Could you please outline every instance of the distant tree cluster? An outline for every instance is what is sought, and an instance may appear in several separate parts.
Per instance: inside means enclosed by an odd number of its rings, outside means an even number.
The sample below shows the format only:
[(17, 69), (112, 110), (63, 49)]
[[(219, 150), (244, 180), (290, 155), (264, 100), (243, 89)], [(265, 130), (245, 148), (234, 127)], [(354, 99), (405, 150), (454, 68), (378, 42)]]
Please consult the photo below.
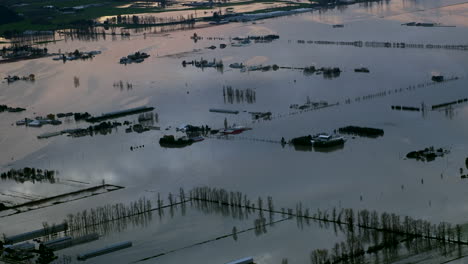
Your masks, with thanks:
[(28, 45), (13, 45), (9, 47), (4, 46), (0, 52), (2, 56), (7, 56), (5, 55), (13, 56), (20, 53), (23, 55), (26, 53), (33, 55), (44, 55), (48, 53), (48, 49), (46, 48), (39, 48)]
[(137, 25), (144, 25), (167, 24), (175, 23), (190, 22), (194, 22), (195, 18), (193, 14), (190, 14), (185, 17), (184, 16), (170, 17), (160, 17), (148, 15), (144, 16), (133, 15), (131, 16), (123, 16), (119, 15), (111, 18), (106, 19), (103, 24), (110, 25), (128, 24)]
[(84, 210), (75, 214), (71, 214), (67, 215), (66, 222), (71, 230), (76, 230), (105, 223), (111, 221), (120, 219), (131, 216), (145, 213), (149, 212), (152, 208), (151, 201), (144, 197), (125, 206), (123, 203), (118, 203), (111, 205), (109, 204), (88, 210)]
[(234, 97), (237, 104), (246, 101), (249, 105), (255, 103), (256, 99), (256, 91), (250, 88), (244, 89), (235, 89), (228, 85), (229, 86), (223, 86), (223, 97), (226, 104), (226, 98), (228, 103), (233, 104), (234, 102)]
[(1, 173), (0, 176), (1, 179), (4, 180), (10, 179), (21, 183), (28, 181), (34, 182), (36, 181), (40, 182), (47, 181), (51, 183), (55, 183), (55, 170), (45, 170), (33, 168), (26, 167), (22, 169), (10, 169), (9, 171)]

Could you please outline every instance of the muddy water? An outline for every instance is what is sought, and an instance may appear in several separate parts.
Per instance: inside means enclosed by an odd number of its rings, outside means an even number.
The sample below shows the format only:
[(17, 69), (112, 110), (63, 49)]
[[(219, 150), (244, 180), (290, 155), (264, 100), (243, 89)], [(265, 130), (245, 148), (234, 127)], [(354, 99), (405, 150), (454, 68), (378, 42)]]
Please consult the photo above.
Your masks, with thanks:
[[(385, 41), (421, 44), (468, 44), (468, 30), (458, 17), (463, 15), (464, 5), (433, 9), (458, 3), (454, 1), (392, 1), (391, 3), (366, 7), (356, 4), (345, 9), (316, 12), (249, 23), (239, 23), (160, 35), (133, 35), (128, 40), (64, 41), (46, 45), (50, 51), (101, 50), (102, 54), (89, 61), (57, 62), (49, 58), (0, 65), (1, 75), (26, 75), (33, 72), (37, 77), (35, 83), (17, 82), (9, 85), (1, 83), (0, 104), (27, 107), (27, 111), (19, 114), (2, 113), (0, 140), (0, 163), (4, 168), (28, 166), (60, 170), (61, 177), (98, 184), (104, 180), (109, 183), (125, 186), (123, 190), (1, 219), (0, 230), (8, 235), (40, 227), (40, 221), (52, 222), (65, 217), (67, 213), (107, 203), (127, 202), (141, 196), (177, 192), (179, 187), (206, 185), (241, 191), (252, 197), (272, 195), (278, 207), (294, 207), (298, 201), (311, 208), (353, 207), (393, 212), (434, 221), (465, 222), (467, 193), (465, 189), (467, 182), (460, 178), (460, 167), (466, 169), (468, 104), (461, 104), (449, 110), (420, 112), (393, 111), (390, 105), (429, 106), (468, 97), (466, 92), (468, 52), (455, 50), (380, 48), (309, 44), (307, 40), (352, 41)], [(28, 128), (11, 125), (21, 118), (60, 112), (88, 112), (95, 114), (142, 105), (155, 106), (161, 131), (127, 134), (121, 126), (110, 135), (76, 138), (61, 136), (39, 141), (36, 136), (46, 132), (90, 125), (71, 121), (57, 127)], [(359, 125), (385, 129), (385, 136), (374, 139), (349, 137), (344, 148), (329, 152), (298, 151), (291, 147), (256, 140), (290, 138), (324, 131), (329, 132), (346, 125)], [(207, 125), (214, 128), (223, 127), (225, 117), (229, 124), (243, 124), (254, 128), (230, 140), (209, 139), (182, 149), (162, 149), (157, 142), (162, 135), (176, 133), (173, 128), (182, 124)], [(242, 63), (299, 67), (311, 66), (340, 67), (343, 71), (338, 78), (327, 79), (320, 75), (304, 75), (301, 70), (256, 71), (244, 72), (226, 66), (234, 62)], [(404, 159), (407, 152), (430, 146), (445, 147), (451, 153), (430, 163)], [(230, 37), (278, 33), (281, 38), (270, 43), (252, 43), (243, 47), (228, 47), (219, 50), (219, 44), (230, 44)], [(256, 103), (224, 103), (222, 85), (240, 89), (255, 89)], [(313, 102), (323, 100), (340, 105), (290, 116), (290, 104), (304, 104), (308, 95)], [(223, 71), (182, 66), (181, 61), (202, 59), (222, 59), (225, 66)], [(119, 58), (139, 50), (149, 53), (151, 57), (141, 64), (119, 65)], [(251, 117), (243, 111), (272, 111), (274, 120), (252, 123)], [(27, 194), (36, 194), (34, 186), (1, 182), (0, 190), (12, 189)], [(423, 22), (432, 21), (457, 27), (407, 27), (400, 24), (409, 21)], [(431, 75), (437, 73), (447, 77), (458, 76), (457, 80), (431, 86)], [(209, 108), (223, 108), (242, 111), (239, 115), (210, 114)], [(66, 192), (60, 185), (40, 185), (40, 194), (47, 188), (55, 193)], [(120, 89), (112, 85), (120, 80), (134, 84), (132, 89)], [(355, 73), (354, 68), (369, 67), (370, 73)], [(196, 33), (205, 38), (195, 43), (189, 37)], [(387, 96), (377, 96), (364, 100), (362, 96), (385, 92)], [(436, 9), (439, 15), (436, 20), (427, 20)], [(343, 23), (345, 28), (331, 28), (336, 23)], [(119, 119), (136, 121), (136, 115)], [(74, 84), (74, 76), (80, 79), (79, 87)], [(208, 40), (208, 37), (224, 37), (220, 40)], [(131, 152), (130, 147), (145, 146)], [(212, 45), (218, 46), (215, 50), (205, 49)], [(305, 40), (305, 45), (296, 41)]]

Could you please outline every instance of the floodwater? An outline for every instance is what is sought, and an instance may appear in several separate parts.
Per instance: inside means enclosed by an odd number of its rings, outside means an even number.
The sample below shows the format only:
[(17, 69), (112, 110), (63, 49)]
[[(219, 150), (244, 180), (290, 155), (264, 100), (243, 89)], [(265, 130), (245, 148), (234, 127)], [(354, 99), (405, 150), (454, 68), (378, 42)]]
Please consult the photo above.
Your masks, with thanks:
[[(153, 17), (159, 19), (168, 19), (169, 21), (172, 19), (182, 19), (210, 17), (213, 16), (213, 12), (224, 13), (228, 13), (228, 7), (216, 7), (199, 10), (181, 10), (164, 12), (156, 13), (142, 13), (137, 16), (144, 17)], [(266, 9), (284, 7), (292, 4), (282, 3), (256, 3), (252, 4), (236, 5), (230, 7), (229, 11), (233, 13), (249, 12)], [(104, 16), (97, 19), (97, 21), (102, 23), (106, 20), (116, 18), (116, 16)], [(181, 7), (181, 9), (187, 9), (191, 7)], [(128, 14), (130, 15), (121, 15), (124, 16), (128, 16), (132, 17), (134, 15)], [(176, 9), (175, 7), (170, 9)]]
[[(233, 218), (233, 216), (202, 212), (188, 205), (183, 214), (180, 207), (173, 210), (172, 216), (169, 209), (165, 209), (164, 214), (153, 213), (138, 222), (130, 221), (118, 232), (111, 228), (107, 229), (112, 231), (104, 235), (100, 240), (63, 250), (60, 254), (72, 255), (87, 252), (97, 248), (101, 244), (111, 244), (119, 242), (124, 237), (135, 242), (132, 248), (128, 250), (123, 250), (109, 255), (90, 259), (89, 262), (98, 263), (104, 261), (155, 263), (180, 263), (190, 257), (201, 260), (208, 256), (216, 262), (223, 263), (233, 260), (238, 259), (240, 254), (247, 256), (260, 254), (254, 252), (262, 252), (261, 257), (257, 259), (259, 263), (270, 263), (278, 259), (287, 258), (291, 261), (306, 263), (309, 258), (308, 254), (312, 247), (331, 247), (335, 243), (344, 239), (344, 235), (342, 231), (333, 232), (333, 226), (320, 226), (316, 223), (303, 223), (301, 227), (295, 220), (278, 217), (274, 217), (273, 221), (279, 221), (272, 226), (268, 226), (261, 232), (252, 232), (240, 233), (240, 231), (254, 227), (254, 220), (258, 218), (258, 213), (251, 213), (244, 219)], [(234, 226), (239, 233), (236, 238), (230, 237), (215, 239), (222, 236), (231, 234)], [(290, 241), (294, 246), (291, 251), (283, 248), (284, 241)], [(197, 226), (205, 230), (202, 234), (192, 226)], [(194, 245), (208, 240), (216, 240), (206, 244)], [(218, 248), (222, 250), (218, 254), (208, 253), (214, 251)], [(101, 230), (92, 230), (101, 233), (106, 233)], [(143, 258), (155, 257), (144, 261)], [(156, 256), (163, 253), (167, 253), (162, 256)], [(185, 236), (180, 237), (182, 231)], [(238, 249), (234, 252), (232, 248)]]
[[(103, 52), (91, 60), (61, 62), (46, 58), (0, 65), (2, 76), (36, 74), (36, 82), (0, 83), (0, 104), (28, 108), (24, 113), (0, 113), (0, 164), (4, 170), (26, 166), (60, 171), (60, 177), (93, 184), (108, 183), (126, 187), (121, 190), (5, 218), (0, 221), (0, 232), (10, 235), (41, 227), (42, 221), (59, 222), (68, 214), (104, 204), (120, 202), (127, 203), (143, 196), (152, 197), (159, 191), (166, 198), (168, 193), (203, 185), (243, 192), (252, 198), (272, 196), (276, 207), (294, 208), (299, 201), (310, 210), (340, 208), (369, 209), (426, 219), (432, 222), (446, 221), (456, 224), (466, 224), (467, 181), (460, 178), (460, 168), (466, 173), (465, 160), (468, 148), (468, 104), (458, 104), (451, 108), (433, 112), (429, 106), (466, 98), (468, 51), (459, 50), (416, 48), (386, 48), (315, 44), (306, 41), (382, 41), (420, 44), (467, 45), (468, 30), (464, 16), (467, 6), (456, 0), (411, 1), (393, 0), (379, 4), (366, 5), (358, 4), (337, 10), (317, 11), (286, 17), (159, 34), (136, 33), (125, 39), (107, 37), (96, 41), (69, 40), (46, 44), (50, 52), (82, 50), (99, 50)], [(89, 126), (86, 122), (69, 121), (58, 127), (16, 127), (14, 122), (23, 118), (62, 112), (87, 112), (95, 114), (143, 105), (154, 106), (159, 118), (160, 131), (127, 134), (121, 126), (111, 134), (77, 138), (62, 136), (39, 140), (35, 137), (46, 132)], [(203, 241), (206, 233), (229, 233), (234, 224), (224, 217), (207, 215), (205, 220), (189, 217), (177, 218), (182, 226), (152, 227), (136, 232), (117, 234), (110, 241), (132, 240), (139, 248), (137, 259), (157, 254), (164, 243), (153, 233), (158, 227), (169, 236), (164, 241), (175, 247), (187, 245), (175, 240)], [(348, 124), (385, 129), (385, 135), (376, 139), (349, 136), (344, 148), (326, 152), (296, 150), (292, 147), (263, 141), (286, 139), (321, 132), (330, 132)], [(184, 148), (170, 149), (160, 147), (157, 140), (164, 135), (177, 133), (174, 128), (183, 124), (208, 125), (213, 128), (223, 128), (225, 119), (230, 124), (240, 124), (253, 128), (231, 139), (211, 138)], [(271, 262), (266, 257), (279, 248), (284, 249), (278, 241), (291, 228), (285, 227), (258, 240), (250, 233), (242, 250), (223, 240), (208, 247), (218, 262), (228, 250), (227, 261), (251, 254), (265, 263), (281, 263), (281, 256), (275, 255)], [(234, 62), (291, 67), (340, 67), (343, 72), (336, 78), (328, 79), (321, 75), (304, 75), (302, 70), (282, 69), (275, 71), (242, 71), (227, 67)], [(11, 190), (24, 194), (42, 196), (46, 187), (54, 194), (70, 191), (62, 185), (1, 183), (0, 192)], [(405, 159), (406, 153), (431, 146), (450, 150), (449, 154), (431, 163)], [(256, 90), (255, 103), (224, 103), (223, 86)], [(275, 34), (281, 38), (270, 43), (253, 43), (240, 47), (219, 48), (220, 44), (230, 44), (230, 37)], [(173, 263), (190, 257), (194, 263), (204, 263), (207, 257), (195, 248), (164, 256), (158, 263)], [(322, 244), (315, 242), (302, 252), (285, 250), (281, 255), (304, 254), (296, 260), (290, 258), (290, 263), (302, 263), (314, 248), (330, 248), (337, 239), (323, 234)], [(290, 104), (304, 104), (308, 96), (313, 101), (326, 101), (337, 106), (291, 115)], [(225, 66), (222, 72), (211, 68), (182, 67), (182, 61), (201, 60), (222, 60)], [(120, 65), (118, 59), (136, 51), (145, 51), (152, 56), (140, 64)], [(272, 111), (273, 120), (253, 122), (250, 115), (243, 111)], [(408, 27), (400, 24), (411, 21), (439, 23), (456, 27)], [(424, 113), (391, 110), (392, 105), (419, 107), (423, 104), (429, 107)], [(434, 85), (430, 79), (434, 73), (459, 79)], [(210, 107), (242, 111), (237, 115), (210, 113)], [(310, 243), (306, 235), (288, 236), (287, 241)], [(113, 86), (120, 81), (132, 83), (132, 89)], [(355, 73), (354, 68), (367, 67), (371, 73)], [(196, 42), (189, 38), (195, 33), (204, 38)], [(309, 227), (311, 236), (323, 231)], [(136, 121), (137, 115), (118, 119)], [(332, 28), (332, 24), (344, 24), (344, 28)], [(106, 246), (105, 240), (93, 247)], [(145, 146), (131, 151), (130, 147)], [(217, 49), (205, 49), (213, 44)], [(79, 80), (79, 86), (74, 81), (75, 75)], [(92, 259), (88, 263), (99, 263)]]

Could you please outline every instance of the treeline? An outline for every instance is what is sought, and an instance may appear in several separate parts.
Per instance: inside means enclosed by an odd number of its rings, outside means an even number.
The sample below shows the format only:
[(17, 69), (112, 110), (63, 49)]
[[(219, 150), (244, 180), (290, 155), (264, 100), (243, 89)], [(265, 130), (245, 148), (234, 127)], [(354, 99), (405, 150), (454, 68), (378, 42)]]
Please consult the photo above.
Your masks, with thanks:
[(145, 221), (147, 220), (146, 216), (150, 216), (152, 211), (158, 210), (160, 217), (163, 213), (163, 209), (169, 207), (171, 210), (171, 216), (173, 213), (172, 208), (181, 204), (184, 210), (184, 204), (189, 201), (186, 197), (184, 189), (180, 187), (178, 196), (171, 193), (168, 194), (168, 202), (166, 205), (164, 200), (158, 192), (156, 198), (156, 206), (153, 207), (151, 200), (144, 197), (141, 198), (128, 204), (119, 203), (103, 205), (89, 210), (86, 209), (75, 214), (68, 214), (66, 219), (62, 222), (68, 224), (70, 230), (77, 231), (93, 227), (100, 225), (104, 225), (103, 229), (110, 229), (107, 225), (117, 220), (117, 223), (130, 217), (137, 217), (135, 221)]
[(214, 59), (211, 61), (206, 60), (202, 58), (198, 62), (197, 60), (187, 61), (183, 60), (182, 62), (182, 66), (185, 67), (188, 65), (193, 65), (198, 68), (204, 68), (211, 67), (219, 69), (222, 69), (224, 66), (222, 59), (217, 60), (215, 59)]
[(290, 141), (291, 144), (296, 145), (307, 146), (311, 146), (312, 144), (311, 139), (312, 141), (312, 136), (310, 135), (306, 136), (305, 136), (294, 138)]
[(420, 111), (421, 109), (417, 107), (405, 106), (398, 106), (392, 105), (391, 108), (392, 110), (396, 110), (413, 111)]
[(110, 134), (112, 133), (112, 129), (122, 125), (122, 123), (118, 122), (102, 122), (97, 125), (92, 125), (87, 128), (71, 130), (67, 132), (73, 137), (93, 136), (97, 134), (104, 135)]
[(347, 126), (345, 127), (339, 128), (338, 130), (340, 133), (356, 135), (367, 137), (376, 137), (383, 136), (384, 134), (384, 130), (382, 129), (366, 127), (352, 126)]
[(356, 212), (352, 209), (342, 209), (338, 211), (335, 207), (331, 212), (318, 210), (312, 216), (307, 208), (303, 208), (302, 203), (298, 203), (294, 214), (292, 209), (277, 211), (274, 208), (272, 196), (267, 198), (267, 203), (265, 206), (261, 197), (259, 197), (256, 204), (251, 202), (246, 195), (240, 192), (226, 191), (228, 190), (206, 187), (198, 187), (190, 190), (190, 199), (195, 200), (209, 202), (235, 207), (242, 207), (295, 216), (299, 218), (309, 218), (317, 221), (334, 223), (346, 226), (349, 232), (354, 232), (356, 227), (366, 229), (401, 235), (413, 238), (420, 238), (433, 239), (445, 242), (449, 242), (463, 244), (468, 244), (462, 240), (461, 228), (458, 224), (454, 229), (452, 225), (448, 223), (442, 222), (437, 225), (431, 223), (425, 220), (412, 218), (408, 216), (401, 217), (393, 213), (384, 212), (380, 214), (376, 211), (360, 210)]
[[(338, 211), (334, 208), (331, 214), (319, 211), (311, 217), (316, 217), (327, 223), (333, 223), (336, 231), (336, 225), (345, 227), (346, 240), (335, 244), (331, 250), (323, 249), (317, 249), (312, 251), (310, 256), (312, 264), (353, 263), (365, 263), (365, 258), (366, 254), (375, 254), (382, 250), (384, 254), (397, 254), (399, 244), (405, 242), (408, 250), (412, 247), (417, 247), (416, 251), (420, 250), (419, 244), (425, 244), (430, 248), (436, 246), (445, 249), (446, 243), (455, 244), (466, 244), (462, 239), (461, 227), (457, 225), (454, 227), (448, 223), (442, 222), (437, 225), (431, 223), (425, 220), (411, 218), (407, 216), (403, 217), (397, 215), (384, 212), (380, 214), (375, 211), (362, 210), (354, 213), (352, 209), (346, 209)], [(431, 240), (435, 240), (439, 243), (431, 243)]]
[[(298, 222), (298, 227), (301, 228), (300, 222), (312, 220), (328, 228), (330, 223), (336, 230), (337, 226), (346, 236), (345, 240), (337, 243), (330, 249), (317, 249), (311, 252), (310, 257), (312, 264), (353, 263), (365, 263), (366, 254), (375, 254), (382, 250), (384, 258), (389, 254), (395, 256), (398, 252), (400, 243), (405, 243), (407, 250), (414, 250), (418, 251), (434, 247), (438, 247), (445, 250), (445, 245), (468, 244), (462, 240), (461, 226), (442, 222), (436, 225), (424, 220), (400, 216), (390, 213), (365, 210), (341, 209), (334, 208), (330, 211), (324, 211), (318, 210), (313, 214), (299, 202), (294, 210), (289, 208), (275, 209), (272, 197), (268, 197), (265, 201), (260, 197), (252, 202), (246, 195), (240, 192), (204, 186), (193, 188), (187, 197), (184, 189), (180, 188), (178, 196), (169, 193), (166, 206), (158, 193), (157, 198), (157, 205), (153, 207), (151, 202), (144, 197), (127, 205), (120, 203), (112, 205), (107, 205), (73, 214), (68, 215), (66, 221), (72, 232), (87, 232), (98, 229), (105, 233), (110, 232), (115, 229), (122, 230), (126, 228), (127, 218), (140, 224), (146, 225), (151, 219), (150, 211), (157, 210), (162, 217), (164, 207), (170, 207), (173, 216), (172, 208), (182, 204), (182, 215), (186, 203), (189, 202), (207, 213), (219, 212), (243, 219), (248, 218), (246, 214), (251, 210), (260, 214), (254, 220), (254, 228), (239, 231), (234, 227), (230, 236), (237, 240), (237, 233), (253, 230), (257, 236), (266, 233), (266, 226), (277, 222), (272, 221), (272, 214), (280, 214), (291, 219), (295, 217)], [(263, 215), (264, 211), (271, 213), (269, 222)], [(436, 244), (430, 241), (436, 239)]]
[(248, 104), (252, 104), (255, 103), (256, 99), (256, 93), (253, 89), (249, 88), (245, 89), (235, 89), (231, 87), (233, 86), (223, 86), (223, 94), (224, 102), (227, 103), (233, 104), (235, 98), (236, 103), (247, 102)]
[(33, 55), (42, 55), (47, 54), (48, 50), (47, 48), (39, 48), (28, 45), (12, 45), (8, 47), (4, 46), (1, 51), (1, 55), (4, 56), (8, 54), (10, 54), (14, 55), (20, 53), (29, 53)]
[(68, 214), (66, 219), (64, 222), (68, 224), (70, 230), (76, 230), (93, 226), (116, 220), (124, 218), (149, 212), (152, 208), (151, 201), (143, 197), (131, 203), (126, 205), (122, 203), (118, 203), (111, 205), (109, 204), (88, 210), (86, 209), (82, 211), (75, 214)]
[[(408, 251), (412, 248), (417, 251), (437, 247), (446, 251), (446, 245), (452, 246), (456, 245), (467, 244), (463, 239), (460, 225), (454, 226), (444, 221), (436, 225), (421, 219), (417, 219), (407, 216), (402, 217), (392, 213), (383, 212), (379, 214), (377, 211), (345, 209), (328, 211), (317, 210), (313, 215), (308, 209), (303, 207), (301, 202), (297, 204), (295, 210), (288, 208), (283, 208), (279, 211), (274, 209), (272, 198), (268, 197), (266, 206), (260, 196), (256, 203), (249, 200), (245, 194), (216, 188), (204, 187), (198, 187), (190, 190), (190, 197), (200, 209), (206, 212), (220, 212), (224, 215), (230, 214), (241, 219), (246, 218), (250, 210), (259, 211), (259, 218), (254, 221), (254, 230), (257, 235), (264, 233), (267, 222), (261, 212), (270, 212), (270, 224), (272, 214), (279, 213), (284, 217), (295, 217), (301, 229), (303, 220), (308, 223), (310, 219), (328, 227), (330, 223), (334, 226), (336, 233), (337, 227), (346, 234), (345, 241), (335, 244), (331, 250), (319, 249), (312, 251), (310, 255), (311, 263), (316, 264), (349, 263), (364, 263), (366, 254), (375, 254), (382, 250), (385, 256), (398, 254), (398, 247), (399, 243), (405, 243)], [(436, 243), (430, 242), (435, 239)]]
[[(60, 35), (64, 35), (65, 41), (71, 40), (72, 41), (76, 39), (78, 40), (91, 41), (97, 41), (102, 40), (100, 39), (106, 40), (107, 33), (106, 33), (105, 29), (92, 26), (90, 26), (85, 23), (86, 24), (80, 25), (76, 25), (74, 26), (76, 27), (65, 30), (60, 31), (59, 33)], [(116, 29), (112, 28), (112, 32), (115, 36), (115, 30)]]
[(181, 23), (188, 22), (193, 23), (195, 22), (195, 18), (193, 14), (190, 14), (185, 17), (184, 16), (170, 17), (160, 17), (148, 15), (146, 16), (140, 16), (136, 15), (128, 16), (123, 16), (119, 15), (111, 18), (109, 18), (104, 21), (104, 25), (122, 25), (120, 24), (129, 25), (127, 24), (134, 25), (149, 25), (166, 24)]
[[(160, 217), (163, 212), (162, 208), (181, 205), (184, 211), (185, 203), (190, 202), (206, 212), (220, 212), (224, 215), (231, 214), (241, 219), (246, 218), (249, 210), (258, 211), (260, 217), (254, 221), (254, 229), (257, 235), (265, 232), (264, 228), (267, 224), (267, 220), (263, 216), (263, 212), (270, 212), (270, 223), (272, 223), (272, 214), (279, 214), (290, 219), (294, 216), (298, 222), (312, 220), (326, 225), (331, 224), (336, 228), (344, 229), (347, 236), (346, 242), (336, 244), (331, 251), (320, 249), (312, 252), (311, 257), (314, 263), (332, 263), (354, 261), (366, 254), (375, 253), (381, 250), (394, 247), (402, 242), (417, 240), (425, 241), (434, 240), (442, 245), (449, 244), (467, 244), (462, 238), (461, 226), (442, 222), (436, 225), (421, 219), (417, 219), (407, 216), (403, 217), (392, 213), (365, 210), (341, 209), (334, 208), (330, 211), (324, 211), (318, 210), (313, 214), (299, 202), (295, 209), (287, 208), (275, 209), (272, 197), (268, 197), (265, 202), (261, 197), (252, 201), (246, 195), (241, 192), (203, 186), (191, 189), (187, 198), (185, 191), (181, 188), (177, 196), (169, 193), (167, 206), (158, 193), (157, 197), (156, 206), (152, 208), (152, 202), (145, 197), (126, 205), (119, 203), (112, 205), (106, 205), (74, 214), (68, 214), (66, 222), (72, 230), (85, 229), (89, 227), (119, 220), (132, 216), (144, 215), (154, 210), (158, 210)], [(366, 250), (365, 245), (369, 245)]]
[(21, 112), (26, 110), (25, 108), (17, 107), (12, 107), (5, 105), (0, 105), (0, 113), (7, 111), (8, 112)]
[(406, 156), (406, 158), (410, 159), (414, 159), (429, 162), (434, 160), (438, 157), (443, 157), (444, 155), (449, 153), (449, 151), (445, 149), (441, 148), (436, 149), (432, 146), (422, 150), (409, 152)]
[(27, 167), (21, 169), (11, 169), (8, 171), (0, 174), (0, 178), (3, 180), (13, 180), (17, 182), (23, 183), (27, 181), (35, 182), (36, 181), (40, 182), (45, 181), (51, 183), (55, 183), (55, 176), (56, 172), (53, 170), (46, 170)]
[(432, 110), (434, 110), (440, 108), (446, 107), (452, 105), (463, 103), (464, 103), (468, 102), (468, 98), (462, 98), (464, 99), (459, 99), (455, 101), (444, 103), (439, 104), (435, 105), (432, 105)]

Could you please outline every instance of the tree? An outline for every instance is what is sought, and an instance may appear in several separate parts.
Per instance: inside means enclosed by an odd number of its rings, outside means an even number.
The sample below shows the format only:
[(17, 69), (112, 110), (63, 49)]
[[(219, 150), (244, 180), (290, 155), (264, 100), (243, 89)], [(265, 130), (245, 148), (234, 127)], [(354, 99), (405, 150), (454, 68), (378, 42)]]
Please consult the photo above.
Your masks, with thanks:
[(56, 256), (55, 256), (52, 250), (46, 247), (41, 243), (39, 247), (39, 256), (37, 260), (36, 259), (36, 264), (46, 264), (50, 263), (58, 257)]
[(133, 24), (139, 24), (139, 17), (135, 15), (134, 16), (133, 14), (132, 19)]
[(213, 20), (218, 21), (222, 20), (221, 19), (221, 17), (219, 13), (218, 12), (214, 12), (213, 15)]
[(237, 234), (237, 228), (234, 226), (232, 230), (233, 238), (236, 242), (237, 241), (237, 237), (238, 239)]

